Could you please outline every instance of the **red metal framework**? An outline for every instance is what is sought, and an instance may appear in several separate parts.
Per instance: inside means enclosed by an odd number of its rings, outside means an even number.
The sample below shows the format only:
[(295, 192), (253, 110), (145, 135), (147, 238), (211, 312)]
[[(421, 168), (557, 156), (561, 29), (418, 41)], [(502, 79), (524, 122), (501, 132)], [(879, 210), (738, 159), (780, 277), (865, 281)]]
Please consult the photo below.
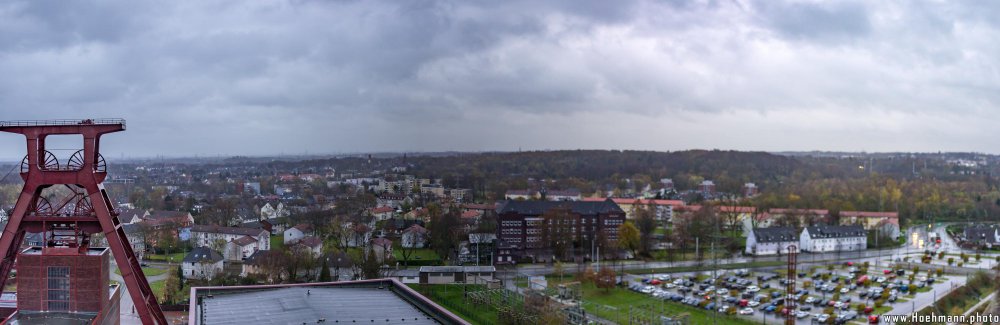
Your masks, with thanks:
[[(105, 235), (133, 302), (143, 324), (168, 324), (133, 252), (102, 183), (107, 175), (105, 162), (99, 152), (101, 135), (125, 130), (125, 121), (120, 119), (88, 119), (84, 120), (17, 121), (0, 122), (0, 131), (25, 135), (27, 144), (27, 154), (22, 163), (21, 176), (24, 180), (24, 186), (0, 241), (0, 250), (4, 255), (0, 263), (0, 289), (4, 285), (13, 266), (26, 232), (46, 233), (46, 249), (61, 249), (74, 248), (85, 251), (89, 245), (89, 235), (100, 232)], [(45, 148), (45, 140), (48, 135), (79, 134), (83, 136), (83, 149), (77, 152), (64, 164), (60, 164), (58, 159)], [(73, 193), (56, 207), (41, 195), (42, 191), (57, 185), (65, 185)]]
[(786, 292), (785, 303), (784, 305), (787, 313), (785, 315), (785, 325), (794, 325), (796, 322), (795, 311), (796, 313), (796, 302), (795, 297), (797, 270), (796, 266), (797, 262), (797, 247), (794, 245), (788, 245), (788, 258)]

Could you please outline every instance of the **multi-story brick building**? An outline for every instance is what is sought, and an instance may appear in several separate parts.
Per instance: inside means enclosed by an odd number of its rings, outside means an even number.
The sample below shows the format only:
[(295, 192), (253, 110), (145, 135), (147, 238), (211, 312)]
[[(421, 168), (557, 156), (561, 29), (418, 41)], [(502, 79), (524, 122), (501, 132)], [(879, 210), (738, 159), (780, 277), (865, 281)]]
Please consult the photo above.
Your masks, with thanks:
[[(512, 200), (501, 203), (497, 209), (498, 220), (497, 235), (503, 251), (497, 250), (497, 263), (511, 263), (525, 256), (535, 261), (548, 261), (556, 255), (564, 255), (569, 254), (577, 258), (589, 258), (595, 248), (616, 242), (618, 238), (618, 227), (626, 220), (626, 213), (612, 199), (601, 201), (530, 201)], [(563, 248), (561, 252), (553, 252), (556, 244)], [(610, 254), (606, 247), (602, 254)]]

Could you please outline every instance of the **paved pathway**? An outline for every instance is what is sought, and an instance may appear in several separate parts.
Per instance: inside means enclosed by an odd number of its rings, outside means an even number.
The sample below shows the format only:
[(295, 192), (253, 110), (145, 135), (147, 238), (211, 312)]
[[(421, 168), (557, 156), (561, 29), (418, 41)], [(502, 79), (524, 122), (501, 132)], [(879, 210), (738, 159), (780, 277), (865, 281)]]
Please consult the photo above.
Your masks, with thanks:
[[(125, 287), (125, 282), (122, 276), (114, 272), (110, 272), (110, 280), (116, 281), (122, 284), (122, 289), (120, 303), (120, 317), (122, 325), (140, 325), (142, 324), (138, 316), (138, 314), (134, 313), (134, 305), (131, 297)], [(164, 273), (156, 276), (147, 277), (147, 281), (150, 283), (157, 281), (164, 280), (168, 273)], [(117, 269), (116, 263), (112, 263), (113, 269)]]

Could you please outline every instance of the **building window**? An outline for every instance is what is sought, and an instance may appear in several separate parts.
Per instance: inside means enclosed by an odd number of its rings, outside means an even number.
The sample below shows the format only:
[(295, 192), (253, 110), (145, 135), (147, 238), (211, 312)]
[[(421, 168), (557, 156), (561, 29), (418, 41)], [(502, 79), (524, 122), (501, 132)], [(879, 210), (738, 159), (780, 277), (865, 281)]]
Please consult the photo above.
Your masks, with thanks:
[(47, 310), (56, 311), (67, 311), (70, 307), (70, 269), (66, 266), (50, 266), (47, 270)]

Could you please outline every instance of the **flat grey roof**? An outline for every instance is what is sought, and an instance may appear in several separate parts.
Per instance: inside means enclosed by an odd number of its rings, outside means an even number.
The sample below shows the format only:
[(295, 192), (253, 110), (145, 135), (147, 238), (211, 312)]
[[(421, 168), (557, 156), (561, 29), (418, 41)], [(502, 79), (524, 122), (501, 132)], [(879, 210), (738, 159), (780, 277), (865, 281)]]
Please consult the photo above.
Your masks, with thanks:
[[(102, 247), (91, 247), (86, 250), (86, 255), (95, 256), (104, 254), (104, 252), (108, 250), (108, 248)], [(20, 254), (37, 255), (41, 255), (43, 251), (43, 247), (33, 247), (35, 246), (24, 249)]]
[(94, 313), (78, 313), (56, 312), (28, 312), (18, 311), (8, 324), (31, 325), (90, 325), (98, 314)]
[(223, 292), (201, 298), (200, 314), (203, 318), (199, 324), (292, 324), (315, 323), (324, 318), (326, 323), (366, 323), (371, 324), (373, 320), (381, 324), (439, 324), (436, 320), (422, 312), (409, 302), (388, 289), (380, 289), (376, 287), (313, 287), (301, 286), (239, 292)]

